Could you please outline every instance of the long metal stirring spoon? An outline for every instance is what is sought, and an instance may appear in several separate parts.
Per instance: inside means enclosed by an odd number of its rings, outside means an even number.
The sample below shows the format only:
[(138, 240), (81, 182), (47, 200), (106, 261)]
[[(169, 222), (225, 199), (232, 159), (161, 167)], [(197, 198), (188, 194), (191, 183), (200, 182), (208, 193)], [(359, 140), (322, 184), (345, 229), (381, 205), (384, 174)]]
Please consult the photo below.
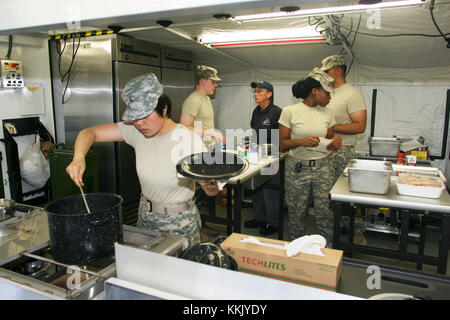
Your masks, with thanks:
[(84, 201), (85, 207), (86, 205), (87, 212), (90, 214), (91, 213), (85, 197), (85, 195), (81, 186), (81, 185), (79, 186), (81, 193), (82, 197)]

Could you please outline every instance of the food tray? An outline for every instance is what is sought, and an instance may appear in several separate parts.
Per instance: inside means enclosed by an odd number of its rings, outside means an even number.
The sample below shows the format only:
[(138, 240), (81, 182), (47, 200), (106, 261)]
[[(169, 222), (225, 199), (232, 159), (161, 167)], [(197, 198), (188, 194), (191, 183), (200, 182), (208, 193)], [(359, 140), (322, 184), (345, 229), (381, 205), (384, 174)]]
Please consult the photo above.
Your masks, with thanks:
[(392, 172), (392, 164), (387, 161), (365, 160), (355, 159), (351, 159), (346, 169), (348, 173), (348, 179), (349, 191), (354, 192), (376, 194), (386, 194), (389, 189), (390, 179)]
[(373, 137), (369, 137), (369, 145), (370, 155), (373, 156), (396, 157), (400, 150), (400, 138), (391, 138)]
[(183, 176), (196, 180), (215, 181), (227, 180), (244, 172), (249, 166), (248, 160), (230, 152), (218, 152), (214, 151), (212, 152), (207, 152), (191, 154), (181, 159), (176, 166), (177, 172)]
[[(402, 195), (412, 196), (416, 197), (431, 198), (436, 199), (441, 197), (442, 193), (445, 188), (443, 181), (438, 177), (433, 177), (416, 174), (406, 173), (408, 174), (402, 173), (395, 181), (397, 188), (398, 193)], [(427, 186), (425, 182), (423, 185), (413, 185), (412, 183), (415, 183), (415, 178), (418, 178), (417, 183), (420, 183), (421, 179), (426, 178), (424, 179), (435, 181), (435, 186)], [(411, 183), (403, 183), (401, 179), (407, 177), (413, 177), (409, 182)]]

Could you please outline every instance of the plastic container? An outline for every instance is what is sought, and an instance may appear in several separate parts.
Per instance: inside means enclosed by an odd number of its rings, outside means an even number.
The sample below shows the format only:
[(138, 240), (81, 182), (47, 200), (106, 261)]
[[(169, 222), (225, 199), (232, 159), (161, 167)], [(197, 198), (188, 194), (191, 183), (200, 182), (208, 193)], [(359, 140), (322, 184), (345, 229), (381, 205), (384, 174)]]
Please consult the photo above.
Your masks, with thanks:
[(250, 164), (257, 164), (259, 160), (258, 155), (258, 146), (254, 145), (252, 145), (249, 150), (248, 156), (248, 160)]
[[(438, 177), (431, 178), (438, 184), (440, 184), (440, 187), (429, 186), (423, 185), (416, 185), (404, 183), (400, 180), (399, 184), (399, 180), (404, 174), (403, 172), (395, 182), (397, 187), (398, 193), (402, 195), (412, 196), (416, 197), (431, 198), (435, 199), (440, 198), (445, 187), (442, 180)], [(431, 177), (426, 177), (429, 178)]]
[(406, 165), (409, 166), (416, 166), (417, 159), (415, 155), (407, 155), (406, 158)]

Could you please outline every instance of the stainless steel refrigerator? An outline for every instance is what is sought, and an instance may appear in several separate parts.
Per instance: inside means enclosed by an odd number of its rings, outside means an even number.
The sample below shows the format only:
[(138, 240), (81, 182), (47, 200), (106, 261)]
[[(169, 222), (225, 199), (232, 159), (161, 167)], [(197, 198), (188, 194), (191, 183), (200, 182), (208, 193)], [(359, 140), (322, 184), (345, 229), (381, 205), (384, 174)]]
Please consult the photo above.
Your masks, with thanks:
[(194, 57), (193, 53), (189, 51), (173, 48), (162, 46), (162, 82), (164, 89), (164, 94), (168, 95), (172, 102), (172, 119), (178, 123), (180, 119), (182, 102), (195, 90), (195, 76), (193, 70)]
[[(120, 96), (122, 90), (127, 82), (138, 75), (153, 72), (161, 81), (161, 46), (120, 35), (113, 34), (89, 37), (73, 38), (61, 40), (53, 39), (49, 41), (51, 65), (56, 139), (56, 143), (63, 143), (67, 146), (74, 145), (76, 137), (82, 129), (99, 124), (116, 122), (121, 121), (121, 117), (126, 107)], [(98, 151), (99, 181), (99, 191), (104, 192), (111, 192), (123, 196), (123, 222), (130, 225), (135, 224), (137, 217), (137, 211), (140, 194), (140, 188), (135, 166), (135, 156), (133, 148), (123, 142), (117, 143), (96, 143), (92, 146)]]

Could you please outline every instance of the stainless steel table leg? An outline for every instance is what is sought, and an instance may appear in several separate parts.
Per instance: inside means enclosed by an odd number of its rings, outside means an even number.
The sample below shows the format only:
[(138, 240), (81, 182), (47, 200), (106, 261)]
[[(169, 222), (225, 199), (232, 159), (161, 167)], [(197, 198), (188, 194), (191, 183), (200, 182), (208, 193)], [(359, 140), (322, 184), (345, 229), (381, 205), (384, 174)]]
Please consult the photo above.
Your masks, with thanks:
[(279, 171), (280, 169), (280, 176), (279, 193), (280, 191), (279, 198), (279, 211), (278, 238), (279, 240), (283, 240), (284, 224), (285, 202), (285, 192), (284, 188), (285, 174), (285, 163), (284, 159), (279, 162), (280, 164)]
[(442, 230), (440, 242), (439, 251), (440, 264), (439, 264), (437, 272), (441, 274), (446, 274), (447, 265), (448, 253), (450, 241), (450, 215), (446, 214), (442, 216)]
[[(233, 188), (229, 185), (227, 185), (227, 219), (228, 221), (232, 221), (232, 204), (233, 206), (232, 197)], [(231, 224), (227, 224), (227, 233), (229, 236), (232, 232), (232, 228)]]
[[(425, 255), (424, 254), (424, 250), (426, 235), (426, 217), (427, 216), (423, 215), (420, 220), (420, 224), (419, 241), (418, 255), (421, 256)], [(418, 262), (417, 265), (417, 270), (422, 270), (422, 262)]]
[(334, 219), (333, 241), (333, 248), (336, 249), (340, 249), (341, 247), (340, 242), (341, 230), (340, 226), (342, 210), (342, 203), (338, 202), (335, 202), (333, 207)]
[(242, 186), (240, 182), (238, 182), (235, 187), (234, 202), (234, 232), (239, 233), (241, 232), (241, 214), (242, 194)]
[[(350, 212), (349, 219), (349, 231), (348, 237), (350, 246), (351, 245), (353, 245), (354, 237), (355, 221), (355, 217), (356, 211), (355, 207), (351, 206), (349, 208), (349, 214)], [(352, 253), (350, 250), (349, 255), (349, 257), (352, 258)]]
[(400, 241), (400, 251), (401, 253), (405, 253), (407, 252), (408, 238), (410, 219), (410, 212), (406, 210), (402, 210), (401, 226)]

